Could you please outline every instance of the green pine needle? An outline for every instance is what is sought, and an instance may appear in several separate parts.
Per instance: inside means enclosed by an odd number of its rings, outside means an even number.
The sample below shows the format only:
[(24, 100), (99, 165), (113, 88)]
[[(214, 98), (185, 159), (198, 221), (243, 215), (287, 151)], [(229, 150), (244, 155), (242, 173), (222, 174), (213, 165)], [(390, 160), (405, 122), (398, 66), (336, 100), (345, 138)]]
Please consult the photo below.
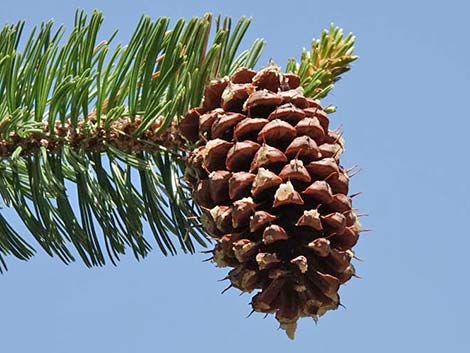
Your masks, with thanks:
[(301, 79), (301, 84), (304, 90), (304, 95), (316, 99), (322, 99), (329, 93), (334, 86), (334, 83), (339, 80), (341, 75), (350, 70), (350, 64), (359, 57), (353, 55), (354, 50), (355, 38), (351, 33), (345, 37), (341, 28), (331, 24), (329, 30), (324, 30), (321, 34), (320, 39), (314, 39), (311, 45), (310, 52), (304, 49), (301, 55), (300, 63), (297, 63), (295, 59), (290, 59), (287, 64), (286, 71), (295, 73), (299, 75)]
[[(183, 252), (195, 252), (195, 242), (205, 246), (207, 238), (198, 225), (198, 209), (191, 201), (191, 194), (183, 179), (183, 165), (179, 151), (148, 143), (143, 135), (160, 119), (157, 134), (164, 133), (174, 119), (201, 102), (204, 86), (213, 78), (229, 74), (241, 66), (254, 67), (265, 44), (260, 40), (237, 56), (241, 42), (251, 20), (242, 17), (233, 28), (229, 18), (213, 20), (210, 14), (187, 21), (180, 19), (172, 27), (168, 18), (152, 19), (146, 15), (141, 18), (127, 46), (112, 45), (115, 32), (109, 39), (99, 40), (103, 16), (98, 10), (90, 16), (79, 10), (75, 17), (75, 25), (66, 39), (64, 27), (55, 28), (51, 20), (32, 30), (27, 40), (23, 41), (23, 22), (13, 25), (5, 25), (0, 32), (0, 194), (5, 206), (13, 208), (33, 237), (48, 254), (68, 263), (79, 257), (88, 266), (104, 265), (107, 258), (114, 264), (129, 247), (137, 258), (145, 257), (153, 246), (145, 236), (147, 226), (153, 234), (157, 245), (163, 254), (176, 254), (175, 239)], [(17, 233), (6, 218), (0, 212), (0, 272), (7, 267), (3, 256), (11, 255), (23, 260), (31, 258), (35, 252), (24, 235)], [(101, 148), (91, 148), (90, 141), (94, 131), (122, 134), (115, 127), (123, 119), (141, 122), (126, 139), (148, 145), (141, 152), (108, 143), (106, 139), (95, 141)], [(87, 142), (70, 140), (74, 133), (88, 137)], [(68, 197), (76, 194), (78, 210)], [(67, 131), (69, 135), (61, 135), (61, 129)], [(211, 28), (215, 22), (216, 28), (213, 34)], [(52, 142), (58, 146), (47, 145)]]

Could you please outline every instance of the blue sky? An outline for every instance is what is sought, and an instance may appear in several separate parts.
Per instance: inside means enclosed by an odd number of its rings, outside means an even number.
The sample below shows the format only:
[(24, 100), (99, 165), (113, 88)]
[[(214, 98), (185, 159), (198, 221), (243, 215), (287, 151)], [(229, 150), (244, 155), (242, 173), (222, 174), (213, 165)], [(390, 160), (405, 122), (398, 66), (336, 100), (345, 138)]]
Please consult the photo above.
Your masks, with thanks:
[(1, 0), (0, 5), (0, 23), (26, 19), (30, 25), (52, 17), (70, 27), (77, 7), (91, 10), (96, 7), (104, 11), (106, 32), (119, 27), (119, 41), (127, 41), (142, 13), (152, 16), (189, 17), (209, 11), (235, 17), (250, 15), (254, 20), (245, 41), (247, 45), (256, 37), (264, 37), (268, 43), (260, 65), (272, 58), (283, 66), (288, 57), (295, 56), (325, 27), (332, 21), (358, 36), (357, 53), (361, 58), (333, 91), (328, 100), (340, 108), (332, 118), (333, 125), (343, 125), (347, 145), (343, 165), (359, 164), (364, 171), (352, 180), (352, 191), (362, 191), (363, 195), (355, 199), (355, 205), (371, 215), (363, 224), (375, 231), (363, 235), (356, 251), (365, 261), (356, 265), (362, 280), (353, 280), (341, 289), (342, 302), (348, 307), (328, 314), (316, 325), (310, 320), (301, 321), (296, 340), (290, 342), (273, 319), (255, 315), (247, 319), (250, 297), (233, 291), (220, 295), (226, 284), (216, 281), (224, 276), (225, 271), (203, 262), (204, 254), (164, 258), (156, 252), (139, 264), (129, 255), (118, 266), (87, 270), (80, 262), (69, 266), (41, 254), (27, 264), (9, 258), (10, 272), (0, 277), (0, 351), (8, 353), (25, 352), (69, 353), (180, 352), (248, 352), (255, 351), (284, 352), (288, 350), (327, 352), (469, 352), (470, 287), (466, 271), (470, 239), (466, 221), (470, 216), (469, 157), (468, 135), (470, 119), (467, 109), (470, 79), (468, 27), (469, 4), (464, 1), (289, 1), (281, 4), (273, 1), (75, 1), (41, 1)]

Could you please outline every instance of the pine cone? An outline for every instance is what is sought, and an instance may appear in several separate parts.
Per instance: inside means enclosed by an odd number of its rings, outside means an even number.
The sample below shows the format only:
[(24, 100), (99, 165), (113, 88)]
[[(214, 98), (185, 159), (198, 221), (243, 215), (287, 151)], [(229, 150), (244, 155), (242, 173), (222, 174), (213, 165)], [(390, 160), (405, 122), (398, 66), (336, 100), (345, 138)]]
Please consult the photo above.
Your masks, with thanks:
[(181, 122), (180, 131), (187, 140), (198, 145), (189, 156), (187, 164), (189, 179), (194, 189), (194, 198), (203, 211), (202, 223), (205, 229), (217, 242), (213, 254), (213, 260), (218, 266), (234, 268), (227, 274), (232, 286), (244, 292), (259, 291), (250, 302), (254, 311), (273, 314), (292, 339), (298, 318), (311, 317), (315, 320), (329, 310), (338, 308), (339, 303), (338, 288), (354, 275), (352, 247), (356, 244), (361, 227), (348, 196), (348, 173), (340, 165), (339, 158), (345, 147), (341, 135), (329, 129), (329, 119), (319, 102), (303, 96), (298, 75), (282, 74), (277, 67), (271, 66), (258, 72), (242, 68), (229, 77), (212, 82), (206, 89), (202, 107), (190, 111)]

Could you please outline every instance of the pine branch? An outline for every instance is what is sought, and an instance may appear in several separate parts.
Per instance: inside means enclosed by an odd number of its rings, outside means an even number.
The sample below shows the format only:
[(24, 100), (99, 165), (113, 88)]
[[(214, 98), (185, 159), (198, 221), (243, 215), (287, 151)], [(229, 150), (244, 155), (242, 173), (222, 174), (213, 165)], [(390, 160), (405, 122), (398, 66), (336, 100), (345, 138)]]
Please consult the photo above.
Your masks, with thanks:
[[(55, 30), (51, 21), (32, 31), (27, 41), (21, 42), (24, 23), (4, 26), (0, 33), (0, 192), (6, 207), (13, 207), (31, 234), (49, 255), (60, 257), (66, 264), (80, 257), (87, 266), (104, 265), (107, 256), (114, 264), (129, 246), (137, 258), (145, 257), (152, 247), (144, 237), (144, 227), (150, 228), (162, 253), (175, 255), (174, 234), (183, 252), (195, 252), (194, 242), (205, 244), (207, 236), (198, 229), (198, 209), (192, 204), (189, 190), (183, 180), (183, 164), (181, 152), (168, 142), (168, 127), (189, 108), (200, 104), (205, 84), (212, 78), (227, 75), (240, 66), (254, 67), (264, 46), (264, 41), (256, 40), (252, 46), (237, 56), (237, 51), (251, 20), (243, 18), (232, 28), (230, 18), (212, 20), (212, 16), (177, 21), (170, 30), (168, 18), (152, 19), (143, 16), (127, 46), (111, 46), (114, 35), (103, 41), (98, 41), (103, 15), (96, 11), (89, 17), (83, 12), (77, 12), (74, 28), (63, 44), (65, 30), (61, 27)], [(0, 214), (0, 271), (6, 267), (3, 255), (11, 255), (27, 261), (35, 251), (24, 237), (16, 232), (7, 219)], [(75, 189), (77, 197), (77, 208), (68, 197)], [(211, 27), (216, 26), (210, 45)]]
[[(54, 29), (52, 22), (48, 22), (33, 30), (26, 42), (22, 41), (24, 24), (5, 25), (0, 32), (0, 194), (6, 206), (14, 209), (33, 237), (50, 256), (59, 256), (66, 264), (78, 257), (88, 266), (104, 265), (108, 258), (114, 265), (129, 247), (138, 259), (146, 256), (153, 246), (144, 235), (149, 229), (163, 255), (176, 254), (175, 240), (184, 252), (195, 252), (195, 242), (204, 246), (208, 240), (199, 223), (199, 211), (192, 201), (191, 192), (184, 180), (185, 147), (173, 128), (182, 114), (201, 103), (204, 87), (211, 79), (228, 75), (240, 67), (254, 67), (264, 46), (264, 41), (256, 40), (251, 47), (237, 55), (241, 41), (251, 21), (242, 17), (233, 27), (230, 18), (212, 18), (210, 14), (188, 21), (178, 20), (171, 29), (168, 18), (153, 20), (146, 16), (142, 17), (128, 45), (112, 45), (115, 34), (106, 40), (98, 41), (103, 15), (96, 11), (89, 17), (83, 12), (77, 12), (73, 29), (66, 39), (64, 28)], [(354, 36), (344, 37), (340, 29), (332, 26), (329, 31), (324, 31), (320, 40), (313, 40), (310, 52), (303, 51), (299, 65), (291, 58), (285, 71), (299, 73), (306, 96), (322, 99), (356, 58), (353, 54)], [(6, 268), (5, 254), (27, 261), (35, 251), (24, 236), (15, 231), (10, 221), (0, 213), (0, 272)]]
[(304, 89), (304, 95), (317, 99), (322, 99), (329, 93), (334, 86), (334, 83), (339, 80), (341, 75), (350, 70), (350, 64), (359, 57), (353, 55), (354, 49), (355, 37), (350, 33), (345, 37), (342, 29), (332, 24), (328, 30), (324, 30), (321, 34), (320, 39), (314, 39), (311, 45), (310, 52), (304, 49), (301, 55), (300, 63), (297, 63), (295, 59), (289, 59), (286, 69), (287, 72), (292, 72), (298, 74), (301, 78), (301, 84)]

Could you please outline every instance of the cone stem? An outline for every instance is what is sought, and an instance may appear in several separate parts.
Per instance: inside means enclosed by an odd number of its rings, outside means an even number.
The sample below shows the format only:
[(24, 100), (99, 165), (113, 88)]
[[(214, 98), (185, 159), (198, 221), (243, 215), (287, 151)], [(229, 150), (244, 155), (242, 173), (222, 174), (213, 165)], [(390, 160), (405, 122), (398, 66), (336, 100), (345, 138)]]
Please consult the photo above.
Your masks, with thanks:
[(33, 155), (43, 148), (52, 153), (59, 153), (66, 145), (74, 150), (85, 150), (91, 152), (100, 152), (113, 147), (125, 153), (140, 152), (155, 152), (163, 149), (170, 150), (179, 146), (171, 128), (161, 134), (157, 134), (161, 119), (157, 119), (154, 125), (147, 129), (143, 134), (137, 135), (133, 133), (140, 125), (142, 121), (139, 116), (133, 119), (124, 117), (107, 124), (105, 118), (98, 124), (94, 118), (80, 121), (75, 129), (68, 123), (64, 124), (57, 122), (52, 133), (45, 124), (40, 128), (35, 129), (27, 134), (22, 135), (18, 132), (11, 132), (8, 138), (0, 140), (0, 160), (7, 160), (14, 156)]

